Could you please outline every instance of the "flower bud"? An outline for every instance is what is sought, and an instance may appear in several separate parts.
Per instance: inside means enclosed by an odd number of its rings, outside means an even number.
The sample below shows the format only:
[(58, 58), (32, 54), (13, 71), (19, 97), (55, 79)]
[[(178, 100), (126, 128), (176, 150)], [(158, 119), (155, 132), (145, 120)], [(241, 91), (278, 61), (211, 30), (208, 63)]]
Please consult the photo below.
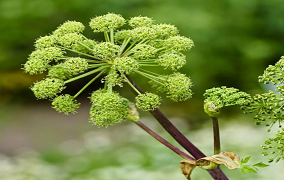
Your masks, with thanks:
[(121, 122), (127, 118), (129, 114), (129, 110), (128, 107), (129, 101), (126, 99), (121, 97), (118, 93), (114, 92), (108, 92), (105, 90), (98, 90), (94, 92), (93, 92), (90, 98), (92, 103), (92, 106), (90, 110), (90, 121), (94, 124), (98, 126), (105, 127), (107, 127), (116, 123), (120, 123)]
[(155, 31), (156, 29), (157, 37), (157, 38), (164, 39), (169, 38), (169, 37), (178, 35), (179, 31), (174, 25), (166, 24), (160, 24), (156, 25), (153, 25), (152, 27)]
[(194, 45), (193, 41), (189, 38), (182, 36), (172, 36), (165, 40), (164, 44), (168, 49), (172, 49), (178, 51), (189, 51)]
[(114, 61), (114, 65), (115, 69), (117, 69), (120, 73), (124, 74), (122, 73), (128, 74), (138, 69), (139, 67), (139, 66), (138, 62), (134, 59), (130, 57), (124, 57), (120, 58), (116, 58)]
[(141, 94), (135, 97), (135, 104), (137, 107), (138, 108), (144, 111), (152, 111), (159, 107), (161, 103), (161, 99), (158, 95), (151, 93), (146, 92), (145, 94)]
[(79, 42), (81, 42), (85, 39), (84, 38), (82, 34), (74, 33), (68, 33), (70, 34), (66, 34), (57, 38), (57, 42), (62, 46), (66, 48), (70, 48), (69, 49), (73, 47), (74, 45), (75, 44)]
[(102, 16), (98, 16), (92, 19), (91, 18), (90, 24), (89, 24), (91, 28), (92, 28), (94, 32), (109, 32), (111, 28), (112, 29), (116, 29), (124, 25), (125, 23), (125, 19), (120, 15), (112, 13), (108, 13), (108, 14)]
[(148, 59), (156, 56), (157, 49), (150, 45), (144, 44), (139, 44), (135, 46), (131, 49), (131, 50), (132, 55), (130, 56), (136, 59)]
[(128, 21), (130, 26), (135, 28), (138, 27), (145, 26), (150, 27), (153, 23), (154, 22), (152, 18), (147, 17), (143, 17), (139, 16), (138, 17), (134, 17), (132, 18)]
[(39, 81), (35, 83), (34, 84), (31, 88), (35, 95), (38, 99), (46, 99), (55, 97), (58, 93), (60, 93), (65, 89), (64, 85), (65, 85), (64, 81), (60, 80), (61, 79), (50, 78), (46, 78), (46, 79)]
[(174, 71), (179, 69), (185, 65), (186, 63), (186, 56), (183, 54), (182, 53), (173, 51), (174, 52), (167, 52), (159, 56), (157, 61), (159, 65), (160, 65), (166, 69), (170, 69)]
[(119, 50), (120, 46), (114, 44), (109, 42), (102, 42), (100, 43), (99, 43), (95, 45), (94, 44), (93, 52), (94, 56), (97, 56), (99, 58), (106, 59), (110, 59), (116, 56)]
[(55, 110), (61, 113), (68, 114), (72, 113), (76, 113), (76, 110), (78, 110), (80, 105), (80, 103), (76, 103), (78, 102), (74, 99), (74, 97), (68, 94), (64, 94), (66, 95), (60, 95), (53, 99), (52, 105)]
[(54, 35), (58, 36), (62, 36), (66, 34), (75, 33), (79, 33), (84, 32), (82, 31), (86, 28), (85, 27), (81, 22), (71, 21), (67, 21), (64, 23), (56, 29), (53, 33)]

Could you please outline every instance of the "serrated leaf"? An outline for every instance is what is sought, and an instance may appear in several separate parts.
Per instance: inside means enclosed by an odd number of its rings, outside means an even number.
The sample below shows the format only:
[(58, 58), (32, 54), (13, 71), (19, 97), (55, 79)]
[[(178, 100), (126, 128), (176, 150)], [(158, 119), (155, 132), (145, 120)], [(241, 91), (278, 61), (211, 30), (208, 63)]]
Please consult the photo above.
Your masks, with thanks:
[(248, 166), (242, 166), (241, 169), (242, 172), (246, 174), (247, 173), (257, 173), (257, 170), (255, 168)]
[(270, 166), (269, 165), (262, 162), (258, 163), (257, 163), (252, 166), (254, 166), (263, 168), (264, 167)]
[(243, 164), (248, 162), (251, 157), (252, 156), (249, 156), (241, 160), (242, 165)]

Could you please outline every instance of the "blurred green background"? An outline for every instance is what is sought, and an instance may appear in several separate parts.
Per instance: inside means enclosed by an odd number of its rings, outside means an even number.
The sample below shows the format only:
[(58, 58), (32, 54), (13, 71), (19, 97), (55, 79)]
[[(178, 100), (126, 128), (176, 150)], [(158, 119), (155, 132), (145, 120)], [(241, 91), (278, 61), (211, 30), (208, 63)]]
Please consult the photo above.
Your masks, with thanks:
[[(147, 136), (141, 136), (143, 144), (139, 135), (126, 140), (117, 142), (113, 138), (112, 132), (123, 134), (141, 130), (126, 122), (123, 126), (109, 128), (105, 130), (97, 129), (87, 123), (89, 103), (87, 99), (88, 94), (80, 100), (83, 105), (78, 114), (66, 116), (57, 113), (50, 108), (50, 102), (36, 100), (29, 88), (32, 83), (43, 77), (24, 74), (21, 69), (28, 56), (34, 50), (33, 44), (36, 38), (48, 34), (61, 24), (67, 20), (75, 20), (83, 23), (88, 27), (89, 18), (111, 12), (119, 14), (126, 18), (140, 15), (152, 17), (159, 23), (168, 23), (176, 25), (180, 30), (180, 34), (192, 38), (196, 45), (187, 55), (188, 64), (180, 70), (190, 76), (194, 83), (194, 98), (188, 102), (174, 103), (165, 100), (162, 109), (170, 118), (179, 117), (184, 124), (184, 132), (194, 129), (198, 129), (203, 132), (208, 119), (202, 111), (203, 100), (202, 95), (207, 88), (222, 86), (234, 87), (253, 94), (264, 91), (256, 79), (269, 64), (273, 64), (283, 55), (284, 27), (284, 0), (225, 0), (219, 1), (205, 0), (69, 0), (0, 0), (0, 7), (0, 136), (0, 162), (0, 167), (6, 167), (5, 171), (0, 169), (7, 176), (5, 180), (16, 179), (12, 175), (8, 177), (8, 171), (13, 175), (28, 172), (32, 175), (21, 179), (59, 179), (92, 179), (107, 180), (110, 175), (122, 180), (140, 178), (157, 180), (166, 177), (173, 177), (167, 179), (183, 179), (178, 169), (179, 157), (160, 146), (156, 148), (156, 142)], [(227, 120), (221, 121), (224, 125), (237, 121), (245, 127), (249, 126), (256, 131), (260, 128), (252, 126), (254, 122), (250, 117), (243, 117), (237, 108), (228, 108), (224, 113), (223, 118)], [(239, 139), (238, 143), (227, 147), (233, 151), (237, 150), (242, 153), (248, 149), (239, 147), (245, 143)], [(98, 39), (103, 38), (98, 34), (93, 34), (90, 29), (86, 27), (85, 36)], [(86, 144), (89, 140), (85, 136), (97, 138), (90, 150)], [(138, 77), (133, 78), (141, 83), (141, 88), (149, 90), (146, 82)], [(264, 176), (245, 176), (241, 179), (265, 179)], [(128, 88), (124, 87), (122, 94), (132, 97)], [(254, 148), (260, 151), (259, 146), (264, 139), (260, 141), (255, 141)], [(204, 143), (208, 142), (212, 146), (211, 136), (203, 138)], [(202, 179), (204, 173), (200, 176), (196, 174), (196, 179)], [(129, 126), (134, 130), (123, 132)], [(259, 133), (249, 135), (251, 139)], [(83, 85), (74, 83), (74, 87)], [(87, 150), (78, 148), (87, 146)], [(210, 153), (209, 149), (205, 148), (203, 150)], [(30, 167), (31, 171), (23, 169)], [(44, 168), (46, 172), (39, 173)], [(16, 172), (16, 168), (23, 171)], [(13, 157), (16, 161), (10, 162)], [(55, 171), (62, 172), (56, 175)], [(148, 113), (141, 116), (149, 116)], [(239, 134), (235, 132), (227, 134)], [(128, 156), (134, 156), (130, 160)], [(195, 137), (194, 133), (189, 136)]]

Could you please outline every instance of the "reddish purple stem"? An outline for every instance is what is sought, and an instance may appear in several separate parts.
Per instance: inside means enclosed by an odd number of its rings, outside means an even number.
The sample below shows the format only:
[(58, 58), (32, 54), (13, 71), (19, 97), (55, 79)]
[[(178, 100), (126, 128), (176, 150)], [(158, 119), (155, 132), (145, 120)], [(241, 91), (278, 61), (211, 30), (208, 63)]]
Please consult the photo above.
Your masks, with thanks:
[[(163, 127), (181, 146), (191, 154), (194, 158), (199, 159), (206, 156), (183, 135), (169, 120), (159, 109), (154, 109), (156, 110), (150, 111), (150, 112)], [(216, 169), (208, 170), (208, 171), (214, 180), (228, 180), (228, 179), (224, 173), (218, 168), (214, 168)], [(127, 75), (126, 76), (131, 83), (140, 93), (144, 93), (140, 87)], [(136, 94), (138, 93), (136, 91), (132, 91)]]

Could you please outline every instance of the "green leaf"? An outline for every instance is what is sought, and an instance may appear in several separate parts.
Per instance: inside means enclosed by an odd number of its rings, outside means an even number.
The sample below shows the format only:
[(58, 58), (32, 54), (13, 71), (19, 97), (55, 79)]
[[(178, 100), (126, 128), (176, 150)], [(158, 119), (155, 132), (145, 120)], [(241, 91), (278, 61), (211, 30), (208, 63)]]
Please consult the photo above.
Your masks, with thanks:
[(241, 163), (244, 164), (248, 162), (251, 157), (252, 156), (250, 156), (246, 157), (246, 158), (241, 160)]
[(244, 174), (249, 173), (257, 173), (257, 169), (253, 167), (247, 166), (243, 166), (242, 165), (241, 170)]
[(263, 168), (264, 167), (270, 166), (269, 165), (262, 162), (260, 162), (253, 165), (254, 166)]

